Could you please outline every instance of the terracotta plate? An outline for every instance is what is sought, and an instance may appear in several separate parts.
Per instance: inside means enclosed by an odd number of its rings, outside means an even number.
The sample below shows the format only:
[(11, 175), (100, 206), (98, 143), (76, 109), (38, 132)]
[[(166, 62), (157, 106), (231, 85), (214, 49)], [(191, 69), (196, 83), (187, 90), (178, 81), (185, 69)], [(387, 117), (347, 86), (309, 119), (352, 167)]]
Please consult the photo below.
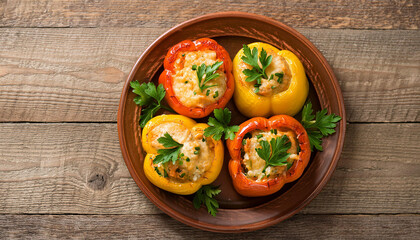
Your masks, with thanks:
[[(331, 68), (325, 59), (313, 44), (295, 30), (283, 24), (263, 16), (239, 12), (227, 12), (206, 15), (183, 23), (171, 29), (158, 38), (142, 55), (135, 64), (125, 83), (119, 105), (118, 120), (119, 139), (123, 156), (131, 175), (144, 194), (157, 206), (163, 211), (175, 219), (194, 227), (206, 230), (220, 232), (239, 232), (256, 230), (270, 226), (288, 218), (295, 214), (312, 200), (319, 193), (331, 176), (335, 168), (343, 146), (346, 119), (341, 91)], [(294, 182), (285, 185), (282, 190), (271, 196), (258, 198), (248, 198), (238, 195), (233, 188), (227, 168), (229, 155), (226, 149), (224, 167), (219, 177), (214, 184), (220, 186), (222, 193), (217, 196), (220, 206), (219, 212), (216, 217), (211, 217), (204, 208), (197, 210), (193, 208), (191, 196), (180, 196), (161, 190), (150, 183), (143, 172), (143, 159), (145, 155), (141, 146), (139, 120), (140, 110), (133, 101), (135, 94), (130, 91), (129, 82), (134, 80), (145, 81), (156, 81), (162, 70), (163, 60), (169, 48), (179, 42), (186, 39), (194, 40), (203, 37), (213, 38), (228, 51), (232, 59), (243, 45), (256, 41), (262, 41), (273, 45), (281, 49), (287, 49), (295, 53), (302, 61), (311, 84), (309, 96), (316, 110), (324, 108), (344, 118), (336, 128), (337, 133), (323, 140), (324, 152), (313, 152), (309, 164), (301, 178)], [(233, 123), (238, 124), (247, 119), (237, 111), (232, 101), (227, 105), (233, 111)], [(200, 122), (206, 122), (206, 119), (199, 119)]]

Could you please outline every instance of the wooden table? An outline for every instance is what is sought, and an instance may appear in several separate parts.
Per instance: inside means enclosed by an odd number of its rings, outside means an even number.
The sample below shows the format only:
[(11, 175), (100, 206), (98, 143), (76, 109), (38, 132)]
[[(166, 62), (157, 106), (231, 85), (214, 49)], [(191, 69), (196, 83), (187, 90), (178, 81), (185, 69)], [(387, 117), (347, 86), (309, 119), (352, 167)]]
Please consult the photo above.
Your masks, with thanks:
[[(245, 239), (297, 238), (312, 239), (364, 238), (393, 239), (397, 238), (420, 239), (420, 30), (420, 5), (418, 1), (315, 1), (304, 0), (271, 2), (250, 0), (234, 1), (139, 1), (18, 0), (12, 1), (0, 0), (0, 238), (119, 238), (143, 238), (210, 239), (214, 238)], [(152, 41), (169, 28), (188, 19), (208, 13), (228, 10), (243, 11), (266, 15), (294, 27), (314, 43), (332, 66), (341, 86), (347, 111), (348, 123), (344, 150), (333, 177), (316, 199), (294, 217), (268, 229), (237, 235), (214, 234), (189, 227), (165, 215), (144, 196), (130, 176), (122, 158), (119, 146), (116, 121), (119, 98), (126, 77), (138, 57)]]

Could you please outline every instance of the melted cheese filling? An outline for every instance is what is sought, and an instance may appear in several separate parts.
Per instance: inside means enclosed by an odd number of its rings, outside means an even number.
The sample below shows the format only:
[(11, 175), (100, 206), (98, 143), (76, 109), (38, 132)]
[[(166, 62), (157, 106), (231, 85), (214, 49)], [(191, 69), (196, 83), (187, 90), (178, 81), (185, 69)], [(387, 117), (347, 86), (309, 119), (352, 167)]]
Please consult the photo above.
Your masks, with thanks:
[[(226, 83), (227, 79), (223, 69), (223, 65), (216, 71), (220, 76), (207, 82), (206, 85), (216, 85), (216, 86), (205, 89), (204, 88), (203, 93), (199, 87), (197, 74), (196, 70), (191, 69), (193, 65), (199, 66), (204, 63), (206, 65), (212, 65), (218, 61), (215, 51), (205, 50), (207, 51), (197, 51), (183, 52), (175, 62), (175, 73), (173, 76), (173, 87), (175, 95), (180, 102), (185, 106), (190, 107), (205, 107), (218, 101), (224, 94), (226, 90)], [(204, 75), (202, 81), (204, 81), (205, 77)]]
[(282, 130), (276, 129), (276, 131), (266, 131), (256, 130), (251, 133), (251, 137), (245, 139), (245, 144), (243, 147), (244, 152), (243, 159), (243, 166), (247, 177), (257, 181), (258, 182), (263, 180), (270, 179), (274, 178), (280, 175), (285, 175), (287, 170), (287, 166), (269, 166), (265, 169), (265, 173), (262, 173), (266, 163), (264, 159), (260, 158), (255, 148), (261, 148), (260, 141), (264, 140), (269, 142), (273, 138), (280, 137), (286, 135), (289, 139), (291, 143), (291, 148), (286, 152), (291, 154), (287, 161), (290, 163), (298, 159), (297, 147), (298, 143), (295, 135), (293, 131), (285, 129)]
[[(265, 71), (269, 79), (263, 78), (261, 80), (261, 86), (259, 86), (259, 90), (257, 94), (265, 96), (271, 96), (287, 90), (289, 87), (292, 77), (289, 65), (283, 57), (278, 55), (278, 54), (270, 49), (265, 49), (267, 52), (267, 56), (272, 55), (272, 61)], [(241, 70), (240, 77), (243, 83), (249, 87), (255, 89), (256, 81), (248, 82), (244, 81), (247, 77), (242, 71), (246, 69), (251, 69), (253, 67), (241, 61), (239, 67)], [(279, 77), (274, 75), (277, 73), (283, 73), (283, 78), (279, 82)], [(270, 79), (270, 77), (272, 74), (274, 78)], [(260, 68), (262, 66), (259, 61)]]
[(214, 151), (214, 145), (211, 138), (206, 138), (200, 133), (194, 133), (181, 124), (173, 122), (165, 122), (153, 128), (149, 133), (148, 137), (151, 141), (151, 145), (157, 149), (165, 148), (158, 142), (158, 138), (163, 137), (166, 132), (176, 141), (182, 144), (180, 156), (176, 164), (169, 162), (162, 164), (161, 163), (153, 165), (156, 172), (161, 175), (167, 177), (173, 181), (182, 182), (190, 181), (194, 182), (200, 179), (204, 174), (204, 173), (210, 169), (212, 162), (215, 156)]

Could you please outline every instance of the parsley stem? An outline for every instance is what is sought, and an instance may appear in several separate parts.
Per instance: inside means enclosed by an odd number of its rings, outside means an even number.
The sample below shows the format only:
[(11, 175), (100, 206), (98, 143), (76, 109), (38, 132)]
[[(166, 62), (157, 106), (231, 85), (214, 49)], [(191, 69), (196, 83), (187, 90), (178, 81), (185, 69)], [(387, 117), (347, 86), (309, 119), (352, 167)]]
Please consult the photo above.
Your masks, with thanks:
[(176, 113), (174, 110), (169, 107), (162, 105), (160, 105), (160, 107), (173, 113)]
[(265, 79), (268, 79), (268, 77), (266, 73), (266, 72), (261, 70), (263, 75), (264, 80)]
[(268, 166), (267, 161), (262, 171), (262, 173), (265, 173), (265, 171)]

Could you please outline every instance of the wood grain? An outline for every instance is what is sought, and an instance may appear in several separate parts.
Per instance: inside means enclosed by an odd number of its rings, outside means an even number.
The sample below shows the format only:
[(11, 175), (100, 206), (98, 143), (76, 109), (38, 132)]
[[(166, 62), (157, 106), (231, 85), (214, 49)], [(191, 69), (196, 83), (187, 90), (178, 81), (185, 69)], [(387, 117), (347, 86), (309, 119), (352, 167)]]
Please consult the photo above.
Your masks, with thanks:
[[(0, 28), (0, 110), (0, 122), (115, 122), (121, 90), (127, 75), (140, 53), (167, 28), (144, 28), (114, 28), (40, 29)], [(379, 31), (308, 29), (297, 29), (310, 39), (321, 51), (332, 66), (339, 80), (343, 93), (349, 122), (420, 122), (420, 46), (420, 31)]]
[[(30, 124), (2, 123), (0, 127), (0, 185), (0, 214), (156, 214), (161, 213), (141, 192), (130, 176), (121, 156), (118, 140), (116, 124), (103, 123), (77, 124), (68, 123)], [(416, 156), (420, 155), (418, 140), (420, 133), (420, 124), (349, 124), (342, 156), (333, 177), (316, 199), (303, 210), (303, 214), (375, 214), (420, 213), (420, 161)]]
[[(133, 1), (123, 0), (38, 0), (0, 0), (0, 239), (60, 239), (65, 238), (88, 239), (163, 238), (184, 239), (188, 238), (209, 239), (420, 239), (420, 150), (418, 146), (420, 131), (420, 0), (392, 1), (266, 0), (174, 1), (152, 0)], [(144, 196), (129, 174), (120, 153), (116, 122), (118, 104), (124, 81), (138, 57), (160, 34), (183, 21), (209, 13), (221, 11), (243, 11), (265, 15), (297, 29), (315, 44), (332, 66), (342, 88), (349, 123), (342, 156), (332, 178), (319, 195), (297, 215), (275, 226), (251, 233), (231, 235), (210, 233), (189, 227), (165, 215)]]
[(35, 215), (0, 215), (0, 238), (4, 239), (32, 237), (30, 239), (60, 239), (64, 238), (91, 239), (165, 239), (169, 237), (173, 239), (187, 239), (192, 237), (196, 239), (315, 239), (418, 239), (420, 232), (419, 228), (420, 220), (420, 215), (359, 215), (347, 216), (325, 215), (297, 215), (281, 223), (266, 229), (257, 231), (251, 233), (231, 234), (213, 233), (200, 230), (184, 225), (165, 215)]
[(353, 1), (328, 1), (324, 0), (316, 1), (305, 0), (289, 1), (276, 1), (264, 0), (260, 1), (248, 0), (234, 0), (218, 1), (204, 0), (199, 2), (190, 0), (182, 1), (162, 1), (150, 0), (142, 1), (114, 0), (92, 1), (73, 0), (39, 1), (16, 0), (14, 1), (0, 1), (0, 26), (5, 27), (111, 27), (115, 26), (122, 27), (163, 27), (171, 26), (195, 17), (213, 12), (228, 11), (241, 11), (261, 14), (283, 22), (293, 27), (330, 28), (377, 29), (418, 29), (420, 25), (420, 17), (418, 13), (420, 6), (419, 2), (414, 0), (402, 1), (365, 1), (361, 0)]

